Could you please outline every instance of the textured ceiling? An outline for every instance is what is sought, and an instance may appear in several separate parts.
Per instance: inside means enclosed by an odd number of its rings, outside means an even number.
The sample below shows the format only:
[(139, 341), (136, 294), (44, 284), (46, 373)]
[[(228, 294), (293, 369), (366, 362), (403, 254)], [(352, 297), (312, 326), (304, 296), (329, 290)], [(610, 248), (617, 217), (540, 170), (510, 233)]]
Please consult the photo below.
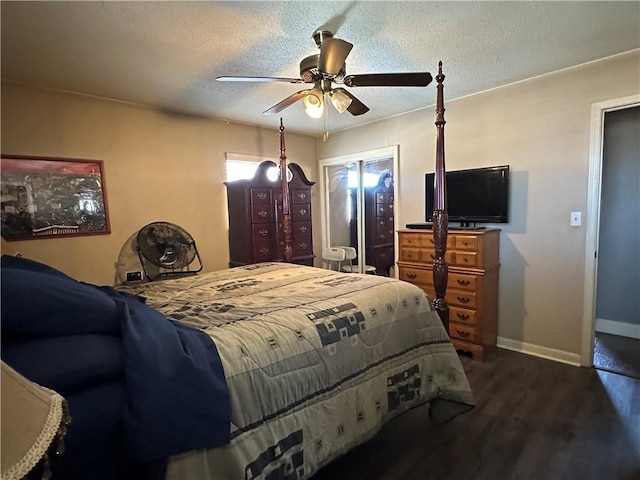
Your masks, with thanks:
[[(319, 52), (311, 36), (317, 29), (326, 29), (355, 46), (347, 59), (347, 74), (428, 71), (435, 75), (439, 59), (444, 62), (446, 100), (464, 96), (640, 47), (640, 2), (344, 2), (340, 1), (132, 2), (1, 2), (1, 74), (4, 79), (123, 100), (166, 109), (276, 128), (281, 115), (288, 130), (320, 136), (324, 130), (323, 119), (313, 120), (306, 116), (300, 101), (273, 117), (261, 113), (290, 94), (308, 86), (285, 83), (226, 83), (214, 81), (220, 75), (299, 77), (298, 64), (305, 57)], [(348, 89), (370, 108), (369, 113), (356, 117), (329, 109), (328, 127), (333, 132), (432, 105), (435, 97), (435, 82), (425, 88), (393, 87), (354, 87)]]

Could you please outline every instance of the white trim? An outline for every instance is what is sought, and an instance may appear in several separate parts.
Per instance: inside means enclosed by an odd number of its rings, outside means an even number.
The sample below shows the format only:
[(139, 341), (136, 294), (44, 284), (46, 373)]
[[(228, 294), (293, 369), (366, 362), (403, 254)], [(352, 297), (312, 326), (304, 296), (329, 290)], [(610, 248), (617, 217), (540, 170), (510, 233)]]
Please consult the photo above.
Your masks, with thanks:
[[(399, 190), (399, 145), (392, 145), (387, 147), (383, 147), (367, 151), (322, 159), (319, 160), (319, 181), (322, 246), (322, 248), (330, 247), (329, 213), (326, 207), (326, 203), (328, 198), (327, 192), (328, 182), (328, 173), (325, 167), (333, 165), (341, 165), (351, 163), (355, 163), (384, 158), (393, 158), (394, 194), (394, 225), (397, 225), (399, 216), (397, 199)], [(394, 231), (394, 241), (396, 256), (398, 251), (397, 244), (397, 233)], [(363, 245), (365, 236), (361, 235)], [(361, 256), (358, 257), (360, 262)]]
[(574, 366), (581, 366), (581, 358), (579, 354), (564, 351), (527, 343), (522, 342), (501, 337), (497, 337), (497, 346), (501, 348), (555, 361)]
[(640, 339), (640, 324), (634, 324), (626, 322), (617, 321), (599, 318), (596, 318), (595, 325), (595, 331), (605, 333), (637, 339)]
[(640, 105), (640, 94), (637, 94), (592, 104), (589, 159), (589, 174), (587, 200), (586, 225), (585, 266), (583, 308), (581, 355), (581, 365), (591, 367), (593, 362), (595, 313), (597, 274), (597, 259), (600, 207), (603, 141), (604, 129), (604, 116), (606, 111), (613, 111)]

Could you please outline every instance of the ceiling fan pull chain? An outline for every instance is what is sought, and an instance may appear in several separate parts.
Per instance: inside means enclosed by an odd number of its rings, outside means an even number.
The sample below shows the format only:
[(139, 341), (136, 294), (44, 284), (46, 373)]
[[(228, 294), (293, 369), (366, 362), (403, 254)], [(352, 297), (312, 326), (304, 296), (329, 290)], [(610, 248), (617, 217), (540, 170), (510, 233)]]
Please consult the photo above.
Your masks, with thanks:
[[(322, 139), (323, 143), (327, 141), (329, 137), (328, 121), (329, 109), (325, 107), (324, 112), (323, 119), (324, 127), (324, 131)], [(329, 97), (325, 94), (323, 96), (323, 102)]]

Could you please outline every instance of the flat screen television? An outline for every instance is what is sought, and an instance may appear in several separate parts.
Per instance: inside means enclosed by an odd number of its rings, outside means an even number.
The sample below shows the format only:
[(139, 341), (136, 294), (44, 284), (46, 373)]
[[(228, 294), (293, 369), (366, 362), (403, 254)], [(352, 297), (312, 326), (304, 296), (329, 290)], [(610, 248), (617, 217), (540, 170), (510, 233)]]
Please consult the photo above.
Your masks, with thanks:
[[(450, 222), (460, 222), (460, 227), (471, 227), (478, 223), (509, 223), (509, 165), (496, 166), (446, 172), (448, 218)], [(427, 223), (432, 221), (433, 207), (434, 183), (435, 173), (426, 173), (425, 178), (425, 215)]]

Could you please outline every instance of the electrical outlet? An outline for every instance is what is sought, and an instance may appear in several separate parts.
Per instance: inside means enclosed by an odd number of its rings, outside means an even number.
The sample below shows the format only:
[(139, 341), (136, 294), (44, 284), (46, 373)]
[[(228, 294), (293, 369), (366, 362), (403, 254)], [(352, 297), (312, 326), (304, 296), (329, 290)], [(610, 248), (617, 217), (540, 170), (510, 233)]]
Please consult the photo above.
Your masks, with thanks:
[(571, 212), (571, 216), (570, 223), (571, 226), (581, 226), (581, 212)]
[(126, 280), (127, 282), (131, 282), (142, 281), (142, 272), (140, 271), (129, 271), (131, 272), (126, 272)]

